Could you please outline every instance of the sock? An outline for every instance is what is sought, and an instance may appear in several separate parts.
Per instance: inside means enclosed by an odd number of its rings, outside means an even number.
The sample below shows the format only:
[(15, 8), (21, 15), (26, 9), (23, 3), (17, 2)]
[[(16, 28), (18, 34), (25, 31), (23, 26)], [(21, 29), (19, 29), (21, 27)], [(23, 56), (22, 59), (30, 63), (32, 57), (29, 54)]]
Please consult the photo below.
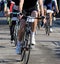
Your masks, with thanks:
[(34, 37), (35, 36), (35, 32), (32, 32), (32, 36)]

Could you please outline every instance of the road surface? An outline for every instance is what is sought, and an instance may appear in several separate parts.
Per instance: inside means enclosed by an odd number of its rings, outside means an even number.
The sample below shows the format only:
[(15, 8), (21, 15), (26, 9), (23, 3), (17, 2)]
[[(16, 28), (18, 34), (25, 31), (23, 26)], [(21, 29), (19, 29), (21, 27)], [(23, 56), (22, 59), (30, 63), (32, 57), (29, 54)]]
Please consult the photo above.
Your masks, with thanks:
[[(29, 64), (60, 64), (60, 26), (58, 22), (60, 21), (55, 21), (53, 24), (53, 32), (49, 35), (51, 36), (47, 36), (45, 33), (44, 27), (43, 29), (42, 27), (39, 31), (37, 28), (36, 40), (36, 44), (33, 48), (32, 50), (31, 48), (31, 53), (30, 57)], [(24, 64), (21, 62), (19, 62), (20, 58), (20, 56), (16, 54), (15, 48), (16, 48), (13, 43), (12, 45), (10, 42), (10, 37), (9, 26), (7, 25), (0, 25), (0, 64)]]

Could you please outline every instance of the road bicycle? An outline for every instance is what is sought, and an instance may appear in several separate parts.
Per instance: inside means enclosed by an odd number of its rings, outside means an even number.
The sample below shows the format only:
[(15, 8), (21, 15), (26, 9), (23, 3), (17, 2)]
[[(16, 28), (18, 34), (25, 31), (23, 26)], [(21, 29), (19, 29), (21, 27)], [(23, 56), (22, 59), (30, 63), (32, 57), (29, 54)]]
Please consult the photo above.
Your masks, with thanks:
[(26, 16), (22, 17), (26, 20), (25, 28), (23, 29), (25, 29), (24, 36), (22, 41), (23, 43), (21, 45), (21, 60), (19, 61), (23, 61), (24, 64), (28, 64), (28, 62), (30, 57), (31, 47), (32, 49), (31, 36), (32, 36), (31, 33), (32, 32), (31, 29), (32, 27), (31, 26), (34, 21), (34, 19), (40, 19), (42, 18), (28, 16)]
[(50, 34), (50, 15), (49, 14), (54, 12), (50, 10), (47, 10), (46, 13), (46, 19), (45, 30), (47, 35), (49, 36)]
[(49, 18), (49, 12), (47, 15), (45, 27), (46, 35), (50, 36), (48, 35), (50, 35), (50, 19), (49, 21), (50, 16)]
[(18, 36), (19, 25), (19, 21), (18, 16), (19, 16), (19, 12), (12, 12), (10, 15), (10, 16), (12, 23), (12, 28), (13, 32), (12, 33), (14, 39), (14, 43), (16, 47)]

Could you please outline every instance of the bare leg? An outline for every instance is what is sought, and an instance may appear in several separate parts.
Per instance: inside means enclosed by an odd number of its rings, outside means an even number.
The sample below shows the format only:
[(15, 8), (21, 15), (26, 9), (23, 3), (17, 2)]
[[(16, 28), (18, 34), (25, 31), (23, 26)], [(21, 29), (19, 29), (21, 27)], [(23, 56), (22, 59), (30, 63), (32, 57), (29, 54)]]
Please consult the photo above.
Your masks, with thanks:
[[(33, 24), (32, 22), (32, 32), (35, 32), (36, 31), (37, 23), (38, 20), (36, 18)], [(37, 11), (33, 11), (31, 15), (31, 16), (35, 17), (39, 16), (38, 15)]]
[(16, 52), (17, 54), (21, 54), (21, 43), (23, 42), (21, 42), (24, 35), (24, 31), (25, 23), (23, 19), (22, 19), (20, 23), (21, 23), (20, 28), (18, 32), (18, 39), (16, 48)]
[(21, 21), (21, 25), (19, 30), (18, 33), (18, 40), (21, 41), (24, 35), (24, 31), (25, 23), (23, 19)]
[[(31, 39), (33, 45), (34, 43), (35, 45), (35, 34), (37, 25), (37, 21), (38, 21), (36, 18), (35, 20), (32, 24), (32, 41)], [(36, 17), (38, 17), (38, 12), (37, 11), (33, 11), (31, 14), (31, 16)]]
[(52, 26), (52, 13), (50, 13), (50, 26)]

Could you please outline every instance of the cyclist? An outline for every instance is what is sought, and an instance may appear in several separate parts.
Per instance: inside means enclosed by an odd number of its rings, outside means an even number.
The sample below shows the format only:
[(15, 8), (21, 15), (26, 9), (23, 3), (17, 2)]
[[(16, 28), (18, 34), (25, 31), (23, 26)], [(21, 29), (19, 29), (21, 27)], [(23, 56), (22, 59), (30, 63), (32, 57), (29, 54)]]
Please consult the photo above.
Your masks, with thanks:
[[(39, 5), (41, 6), (42, 14), (43, 17), (44, 15), (43, 4), (43, 0), (17, 0), (19, 1), (15, 0), (10, 1), (13, 2), (14, 2), (13, 11), (20, 11), (20, 13), (24, 13), (25, 15), (25, 12), (27, 16), (28, 14), (29, 12), (30, 14), (29, 15), (34, 16), (32, 17), (37, 17), (38, 15), (37, 5), (37, 1), (39, 1)], [(20, 48), (21, 50), (21, 45), (22, 39), (24, 32), (25, 21), (24, 23), (25, 20), (23, 19), (22, 18), (23, 15), (18, 16), (20, 17), (20, 25), (21, 23), (20, 30), (18, 32), (18, 41), (16, 47), (16, 52), (17, 54), (21, 53)], [(33, 24), (32, 22), (32, 35), (31, 33), (32, 37), (31, 36), (32, 39), (32, 44), (36, 44), (35, 41), (35, 32), (37, 24), (37, 20), (36, 18)], [(11, 7), (11, 6), (10, 5), (10, 7)]]
[(7, 14), (10, 14), (10, 8), (9, 10), (10, 6), (10, 1), (12, 0), (4, 0), (4, 12), (6, 13), (7, 11)]
[[(44, 2), (44, 6), (46, 6), (47, 10), (52, 11), (48, 14), (50, 15), (50, 31), (52, 32), (53, 31), (52, 28), (52, 15), (53, 11), (52, 6), (53, 3), (52, 0), (45, 0)], [(54, 0), (56, 7), (57, 13), (58, 11), (57, 2), (58, 1)]]
[[(12, 32), (11, 31), (11, 24), (10, 13), (10, 8), (11, 0), (5, 0), (4, 5), (4, 9), (5, 15), (7, 18), (7, 20), (9, 24), (10, 32), (10, 36)], [(11, 42), (13, 42), (13, 37), (11, 35)]]
[(56, 20), (55, 15), (56, 17), (56, 13), (59, 13), (57, 2), (57, 0), (52, 0), (52, 8), (54, 12), (53, 16), (55, 17), (52, 19)]
[(5, 14), (7, 17), (7, 19), (9, 23), (10, 31), (11, 39), (11, 43), (15, 42), (14, 41), (14, 35), (13, 37), (14, 32), (14, 28), (12, 23), (10, 15), (12, 11), (13, 13), (14, 9), (13, 11), (14, 1), (12, 0), (7, 0), (5, 3), (5, 7), (4, 8), (6, 12), (6, 14)]
[[(27, 15), (30, 15), (33, 17), (37, 17), (38, 15), (37, 5), (37, 1), (39, 1), (39, 5), (41, 6), (42, 14), (43, 17), (44, 15), (43, 4), (43, 0), (20, 0), (19, 7), (20, 14), (21, 13), (23, 13)], [(21, 53), (20, 48), (21, 50), (20, 46), (21, 48), (22, 38), (24, 33), (24, 29), (25, 23), (24, 21), (26, 20), (22, 19), (22, 16), (24, 15), (20, 15), (20, 22), (21, 26), (19, 31), (18, 32), (18, 38), (19, 36), (16, 48), (16, 52), (17, 54)], [(36, 44), (35, 39), (35, 32), (37, 24), (37, 20), (36, 18), (32, 24), (32, 35), (31, 33), (32, 37), (30, 38), (32, 38), (31, 42), (32, 44)], [(29, 13), (30, 13), (31, 14), (29, 14)]]

